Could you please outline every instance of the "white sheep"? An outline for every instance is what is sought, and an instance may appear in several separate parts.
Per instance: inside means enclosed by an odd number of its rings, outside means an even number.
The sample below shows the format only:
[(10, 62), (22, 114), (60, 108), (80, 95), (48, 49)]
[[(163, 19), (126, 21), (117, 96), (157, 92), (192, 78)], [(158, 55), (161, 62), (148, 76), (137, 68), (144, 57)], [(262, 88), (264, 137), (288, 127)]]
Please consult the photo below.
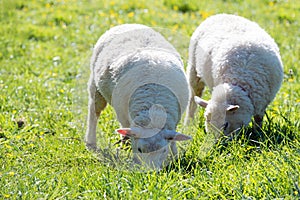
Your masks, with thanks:
[[(188, 77), (192, 95), (190, 97), (187, 110), (186, 123), (193, 117), (196, 107), (195, 102), (205, 108), (206, 130), (216, 133), (222, 132), (226, 135), (236, 132), (243, 126), (247, 126), (250, 122), (253, 115), (254, 117), (254, 129), (261, 128), (265, 110), (269, 103), (274, 99), (276, 94), (280, 88), (283, 78), (283, 68), (278, 46), (270, 36), (261, 28), (257, 24), (239, 16), (224, 14), (218, 14), (207, 19), (199, 26), (193, 34), (190, 43), (189, 50)], [(212, 90), (211, 100), (206, 101), (196, 96), (201, 96), (205, 85)]]
[(172, 45), (165, 40), (163, 36), (147, 26), (135, 24), (124, 24), (111, 29), (101, 36), (96, 45), (91, 60), (91, 72), (88, 87), (89, 95), (88, 122), (85, 140), (86, 144), (89, 149), (96, 149), (96, 131), (97, 121), (101, 112), (105, 107), (107, 103), (111, 104), (122, 127), (116, 131), (124, 136), (129, 136), (131, 140), (134, 158), (135, 163), (140, 163), (152, 168), (160, 168), (166, 164), (170, 149), (173, 156), (177, 155), (176, 142), (190, 139), (190, 137), (175, 131), (177, 125), (181, 118), (182, 113), (185, 111), (188, 101), (189, 93), (187, 80), (183, 70), (183, 64), (179, 55)]

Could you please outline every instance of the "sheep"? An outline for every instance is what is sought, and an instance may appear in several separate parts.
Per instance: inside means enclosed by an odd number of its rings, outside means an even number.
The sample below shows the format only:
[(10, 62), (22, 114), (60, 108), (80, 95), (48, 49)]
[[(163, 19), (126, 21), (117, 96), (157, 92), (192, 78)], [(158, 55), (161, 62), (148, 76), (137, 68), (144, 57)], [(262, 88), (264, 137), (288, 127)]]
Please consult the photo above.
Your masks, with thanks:
[[(187, 73), (190, 89), (192, 94), (189, 99), (185, 123), (188, 123), (190, 119), (194, 117), (195, 110), (197, 104), (205, 108), (205, 128), (207, 132), (211, 132), (219, 136), (221, 133), (227, 135), (233, 135), (238, 132), (242, 126), (247, 126), (254, 117), (253, 126), (253, 130), (261, 130), (263, 118), (266, 108), (274, 99), (281, 86), (283, 78), (283, 68), (278, 46), (268, 33), (267, 33), (256, 23), (239, 16), (227, 14), (217, 14), (206, 19), (196, 30), (191, 37), (189, 49), (189, 57)], [(208, 102), (201, 98), (205, 85), (212, 91), (211, 98)]]
[(96, 142), (96, 131), (97, 121), (102, 111), (108, 103), (114, 108), (118, 120), (122, 127), (116, 130), (120, 135), (130, 137), (133, 153), (133, 158), (134, 162), (155, 169), (159, 169), (168, 164), (169, 155), (177, 156), (176, 141), (182, 141), (192, 139), (189, 136), (175, 131), (176, 127), (179, 122), (188, 102), (189, 94), (188, 83), (183, 68), (183, 63), (179, 54), (172, 45), (165, 40), (163, 36), (149, 27), (138, 24), (124, 24), (112, 28), (103, 34), (96, 43), (91, 60), (91, 72), (88, 87), (89, 96), (87, 129), (85, 140), (87, 148), (93, 150), (97, 149)]

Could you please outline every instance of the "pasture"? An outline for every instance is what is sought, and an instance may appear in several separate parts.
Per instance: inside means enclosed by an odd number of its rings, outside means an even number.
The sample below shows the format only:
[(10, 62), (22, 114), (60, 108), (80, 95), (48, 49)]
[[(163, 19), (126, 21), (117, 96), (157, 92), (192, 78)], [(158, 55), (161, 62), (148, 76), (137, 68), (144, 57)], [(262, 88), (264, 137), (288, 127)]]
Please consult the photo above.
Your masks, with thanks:
[[(299, 119), (300, 97), (300, 2), (296, 0), (210, 0), (204, 1), (162, 0), (158, 1), (136, 0), (89, 0), (85, 1), (67, 0), (26, 1), (16, 0), (0, 0), (0, 155), (0, 199), (209, 199), (273, 199), (277, 198), (290, 199), (300, 199), (300, 124)], [(280, 48), (285, 74), (283, 85), (272, 104), (268, 108), (261, 134), (242, 134), (231, 140), (224, 138), (214, 145), (204, 131), (203, 109), (199, 109), (195, 120), (187, 127), (180, 123), (177, 130), (192, 136), (193, 140), (180, 143), (180, 158), (159, 172), (151, 171), (147, 172), (131, 170), (125, 163), (113, 163), (99, 158), (85, 149), (83, 140), (85, 132), (87, 109), (87, 94), (86, 87), (89, 74), (89, 62), (93, 46), (101, 35), (112, 26), (127, 23), (141, 23), (152, 27), (166, 37), (177, 49), (187, 65), (189, 39), (196, 27), (206, 18), (216, 13), (227, 13), (238, 14), (256, 22), (274, 38)], [(110, 149), (116, 149), (120, 147), (114, 144), (120, 139), (114, 130), (120, 127), (112, 109), (109, 105), (102, 114), (98, 126), (98, 145)], [(204, 97), (208, 98), (211, 94), (206, 90)]]

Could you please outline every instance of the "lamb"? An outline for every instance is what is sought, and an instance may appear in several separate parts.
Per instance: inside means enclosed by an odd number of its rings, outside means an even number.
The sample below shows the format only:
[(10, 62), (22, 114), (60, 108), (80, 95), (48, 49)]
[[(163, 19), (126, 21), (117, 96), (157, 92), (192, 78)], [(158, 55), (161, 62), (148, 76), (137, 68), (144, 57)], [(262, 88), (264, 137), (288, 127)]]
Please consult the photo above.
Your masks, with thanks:
[(176, 141), (182, 141), (192, 139), (189, 136), (175, 131), (177, 125), (181, 118), (182, 114), (185, 110), (188, 102), (189, 94), (187, 79), (183, 70), (183, 63), (180, 56), (172, 45), (166, 41), (162, 35), (150, 28), (146, 26), (138, 24), (124, 24), (112, 28), (101, 36), (95, 46), (91, 60), (91, 72), (88, 84), (89, 97), (87, 130), (85, 138), (86, 145), (88, 149), (97, 149), (96, 144), (96, 131), (97, 121), (102, 111), (108, 103), (111, 104), (115, 111), (122, 128), (116, 130), (118, 133), (131, 139), (133, 154), (133, 160), (137, 163), (155, 169), (159, 169), (167, 164), (169, 155), (177, 156)]
[[(189, 49), (189, 59), (187, 73), (189, 83), (192, 95), (189, 100), (185, 122), (188, 123), (190, 118), (194, 117), (196, 107), (196, 103), (207, 109), (204, 114), (206, 119), (205, 124), (206, 131), (215, 133), (218, 137), (222, 132), (226, 135), (231, 135), (237, 132), (243, 126), (247, 126), (254, 117), (253, 129), (258, 130), (262, 127), (263, 118), (267, 106), (272, 102), (280, 88), (283, 78), (283, 68), (278, 46), (271, 37), (256, 23), (242, 17), (228, 14), (217, 14), (206, 19), (196, 30), (191, 37)], [(212, 90), (211, 98), (208, 102), (200, 98), (206, 85)]]

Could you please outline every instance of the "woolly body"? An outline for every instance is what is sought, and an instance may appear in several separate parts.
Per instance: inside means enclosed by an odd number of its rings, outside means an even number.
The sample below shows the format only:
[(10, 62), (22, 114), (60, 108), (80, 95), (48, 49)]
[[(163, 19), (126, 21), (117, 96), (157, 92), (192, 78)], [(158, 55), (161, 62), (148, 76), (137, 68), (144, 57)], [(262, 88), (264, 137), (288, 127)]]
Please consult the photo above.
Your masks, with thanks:
[[(91, 62), (91, 73), (89, 85), (90, 96), (89, 107), (89, 124), (86, 137), (87, 145), (95, 146), (94, 126), (92, 112), (101, 111), (107, 102), (111, 104), (116, 112), (118, 120), (123, 127), (141, 127), (145, 130), (157, 130), (158, 133), (143, 131), (143, 133), (138, 133), (138, 138), (133, 137), (133, 151), (136, 152), (137, 148), (142, 149), (143, 153), (148, 153), (154, 151), (159, 151), (159, 147), (168, 146), (168, 141), (163, 139), (165, 130), (175, 130), (178, 122), (187, 105), (188, 99), (188, 84), (183, 69), (183, 65), (180, 57), (176, 50), (158, 33), (146, 26), (135, 24), (127, 24), (112, 28), (100, 37), (95, 47)], [(176, 144), (171, 142), (171, 147), (176, 155)], [(165, 160), (165, 155), (157, 160)], [(96, 111), (93, 111), (93, 104), (95, 103)], [(162, 163), (156, 164), (159, 168)]]
[[(257, 24), (239, 16), (224, 14), (219, 14), (206, 19), (195, 31), (191, 39), (189, 50), (189, 59), (188, 74), (190, 84), (195, 95), (201, 96), (204, 84), (213, 90), (211, 99), (208, 103), (206, 110), (206, 116), (219, 110), (223, 110), (226, 116), (223, 114), (225, 121), (215, 120), (215, 126), (219, 129), (229, 120), (232, 127), (227, 130), (230, 132), (242, 125), (246, 125), (251, 121), (251, 117), (254, 116), (258, 125), (261, 125), (261, 121), (267, 106), (273, 100), (281, 85), (283, 77), (283, 69), (278, 47), (272, 38), (261, 28)], [(239, 109), (232, 113), (224, 111), (227, 105), (238, 105)], [(188, 112), (190, 117), (193, 117), (194, 107), (192, 98), (190, 98)], [(223, 90), (223, 96), (216, 94)], [(219, 105), (209, 105), (214, 103)]]

